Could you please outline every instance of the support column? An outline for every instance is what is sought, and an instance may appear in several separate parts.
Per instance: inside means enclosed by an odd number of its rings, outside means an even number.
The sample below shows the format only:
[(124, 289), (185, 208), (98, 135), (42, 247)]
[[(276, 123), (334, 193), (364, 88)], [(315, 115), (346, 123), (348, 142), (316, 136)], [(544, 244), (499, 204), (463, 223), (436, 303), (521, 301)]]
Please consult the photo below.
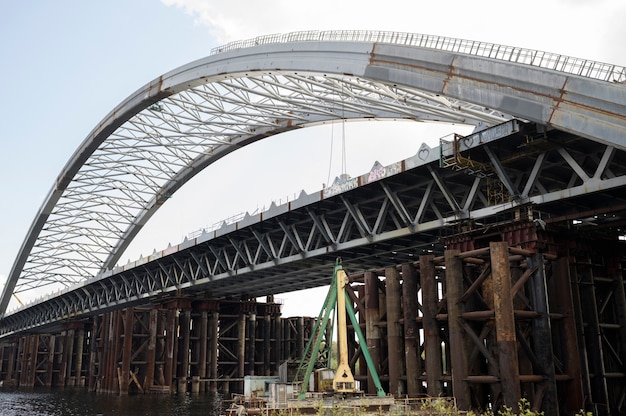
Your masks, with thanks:
[(185, 301), (184, 308), (179, 315), (179, 335), (180, 339), (178, 351), (177, 352), (179, 364), (177, 368), (177, 390), (179, 394), (183, 394), (187, 392), (187, 379), (189, 375), (189, 357), (190, 335), (191, 305), (186, 302)]
[(124, 327), (123, 338), (121, 371), (118, 375), (119, 378), (120, 394), (127, 395), (129, 391), (129, 380), (131, 368), (131, 356), (133, 328), (133, 308), (129, 307), (124, 310)]
[(418, 315), (418, 302), (417, 298), (418, 284), (417, 272), (412, 264), (406, 264), (402, 266), (402, 276), (403, 280), (402, 289), (403, 309), (405, 354), (407, 389), (407, 393), (409, 397), (416, 397), (422, 393), (421, 388), (421, 383), (419, 378), (422, 373), (420, 353), (419, 327), (416, 319)]
[[(357, 295), (359, 306), (358, 315), (358, 319), (360, 328), (366, 328), (366, 313), (364, 301), (365, 297), (365, 289), (364, 285), (359, 285), (357, 288)], [(368, 374), (367, 363), (363, 354), (360, 353), (358, 363), (358, 372), (357, 379), (363, 383), (361, 388), (365, 391), (367, 388), (368, 378)], [(367, 332), (363, 332), (364, 336), (366, 336)]]
[(158, 309), (154, 308), (150, 311), (149, 324), (149, 337), (146, 355), (146, 373), (145, 390), (150, 391), (155, 384), (156, 356), (157, 331), (158, 325)]
[[(237, 354), (237, 378), (243, 378), (246, 374), (245, 375), (246, 343), (246, 314), (242, 312), (239, 314), (238, 329)], [(242, 381), (237, 384), (240, 386), (238, 390), (243, 392), (244, 388), (244, 383)]]
[[(202, 310), (200, 318), (199, 339), (199, 351), (197, 351), (198, 361), (198, 376), (201, 380), (207, 378), (207, 365), (209, 353), (208, 352), (208, 345), (209, 341), (208, 334), (208, 310)], [(200, 393), (206, 391), (207, 383), (201, 381), (198, 388)]]
[(467, 358), (470, 352), (467, 341), (460, 323), (461, 316), (465, 311), (465, 306), (460, 300), (464, 293), (462, 261), (459, 256), (460, 250), (446, 250), (445, 255), (446, 296), (447, 300), (448, 319), (452, 380), (453, 394), (456, 400), (457, 405), (460, 410), (470, 410), (471, 406), (471, 398), (469, 386), (466, 381), (468, 374), (468, 367)]
[[(53, 383), (54, 368), (55, 356), (55, 352), (56, 336), (54, 335), (47, 336), (48, 344), (48, 352), (46, 361), (47, 369), (45, 379), (43, 384), (47, 387), (51, 387)], [(39, 356), (39, 350), (38, 353)]]
[(296, 334), (296, 352), (295, 356), (300, 358), (304, 354), (306, 342), (305, 338), (304, 321), (304, 317), (297, 317)]
[(14, 373), (15, 369), (15, 365), (17, 361), (17, 345), (14, 341), (9, 348), (9, 353), (7, 365), (6, 380), (13, 383), (15, 382), (15, 375)]
[(165, 349), (165, 353), (163, 369), (165, 386), (168, 386), (171, 390), (175, 364), (174, 355), (175, 346), (174, 345), (176, 341), (176, 334), (177, 324), (176, 326), (177, 308), (172, 307), (167, 310), (166, 330)]
[(508, 244), (504, 242), (490, 242), (490, 249), (492, 269), (493, 290), (496, 330), (496, 337), (498, 352), (498, 360), (500, 368), (500, 378), (504, 405), (516, 409), (521, 396), (519, 381), (519, 375), (515, 327), (513, 311), (513, 302), (511, 296), (511, 278), (508, 254)]
[(263, 341), (263, 376), (271, 376), (271, 365), (272, 361), (271, 357), (272, 349), (271, 316), (267, 311), (263, 321), (263, 332), (264, 336)]
[(255, 375), (255, 364), (256, 342), (256, 313), (248, 313), (248, 319), (247, 326), (248, 342), (246, 348), (246, 354), (247, 368), (246, 375)]
[(65, 345), (63, 348), (63, 354), (61, 354), (62, 360), (59, 375), (59, 385), (64, 386), (73, 386), (77, 379), (72, 377), (72, 373), (74, 366), (74, 344), (76, 341), (76, 330), (73, 328), (68, 328), (66, 332), (65, 341)]
[(85, 379), (82, 371), (84, 350), (85, 332), (84, 328), (78, 329), (77, 342), (75, 351), (74, 370), (75, 378), (74, 382), (74, 386), (85, 386)]
[(385, 270), (386, 288), (387, 323), (388, 358), (389, 366), (389, 392), (398, 397), (402, 397), (406, 392), (406, 387), (401, 380), (405, 369), (402, 336), (402, 329), (400, 324), (401, 312), (401, 291), (399, 273), (396, 268), (388, 268)]
[[(364, 274), (365, 284), (365, 298), (366, 332), (366, 343), (376, 371), (380, 374), (380, 350), (381, 346), (380, 339), (380, 330), (378, 326), (379, 320), (379, 300), (378, 277), (375, 273), (369, 271)], [(367, 385), (369, 394), (376, 394), (376, 387), (371, 377), (368, 377)]]
[(442, 374), (442, 361), (441, 340), (439, 334), (439, 325), (436, 320), (438, 300), (434, 261), (434, 256), (430, 255), (420, 256), (420, 272), (423, 297), (422, 301), (423, 309), (424, 348), (425, 352), (425, 364), (427, 383), (427, 392), (429, 396), (436, 397), (442, 395), (442, 386), (441, 382)]
[(218, 364), (218, 340), (219, 316), (219, 312), (216, 311), (211, 314), (210, 327), (210, 362), (211, 360), (210, 369), (210, 392), (217, 392)]
[(581, 366), (581, 353), (579, 349), (578, 336), (576, 327), (575, 312), (573, 304), (573, 298), (572, 287), (570, 282), (569, 265), (569, 258), (566, 256), (558, 259), (552, 265), (552, 276), (554, 283), (554, 298), (559, 311), (564, 316), (561, 320), (561, 347), (563, 351), (563, 356), (562, 361), (565, 373), (570, 377), (565, 383), (566, 398), (566, 409), (569, 414), (573, 414), (584, 408), (583, 376)]
[(277, 315), (273, 317), (273, 331), (275, 339), (274, 348), (274, 360), (276, 364), (276, 368), (278, 368), (286, 358), (284, 352), (283, 345), (283, 341), (282, 334), (283, 336), (282, 325), (282, 321), (281, 317), (278, 313)]
[(93, 319), (90, 344), (88, 382), (88, 391), (95, 392), (99, 385), (99, 379), (102, 370), (100, 365), (98, 365), (100, 361), (98, 353), (98, 346), (101, 341), (102, 332), (101, 328), (105, 321), (101, 315), (96, 315)]
[(550, 311), (549, 308), (543, 255), (538, 253), (526, 258), (528, 269), (538, 268), (531, 276), (529, 293), (532, 306), (539, 316), (532, 321), (533, 339), (533, 348), (545, 380), (543, 382), (546, 388), (541, 405), (541, 409), (545, 414), (554, 415), (559, 415), (554, 364), (554, 357), (552, 341), (552, 329), (549, 315)]

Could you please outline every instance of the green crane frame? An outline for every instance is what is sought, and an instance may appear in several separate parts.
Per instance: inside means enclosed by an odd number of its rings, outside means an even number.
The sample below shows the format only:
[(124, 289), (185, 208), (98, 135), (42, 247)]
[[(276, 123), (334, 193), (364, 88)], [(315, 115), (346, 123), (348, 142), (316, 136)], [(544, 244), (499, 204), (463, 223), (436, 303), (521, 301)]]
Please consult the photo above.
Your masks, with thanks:
[[(304, 399), (306, 395), (307, 385), (316, 363), (319, 362), (320, 355), (327, 360), (327, 367), (330, 367), (330, 361), (332, 345), (332, 339), (329, 339), (328, 334), (332, 334), (334, 325), (330, 317), (335, 310), (337, 305), (338, 288), (337, 279), (337, 274), (339, 270), (343, 270), (340, 259), (337, 259), (333, 275), (333, 279), (326, 297), (324, 305), (315, 323), (312, 334), (308, 341), (303, 355), (296, 373), (295, 381), (301, 381), (302, 383), (298, 399)], [(346, 302), (346, 311), (356, 334), (371, 377), (376, 387), (378, 397), (384, 397), (386, 394), (382, 387), (378, 374), (368, 350), (366, 340), (362, 332), (353, 307), (351, 302)], [(321, 341), (324, 341), (324, 335), (328, 336), (323, 346)], [(346, 299), (350, 298), (345, 294)]]

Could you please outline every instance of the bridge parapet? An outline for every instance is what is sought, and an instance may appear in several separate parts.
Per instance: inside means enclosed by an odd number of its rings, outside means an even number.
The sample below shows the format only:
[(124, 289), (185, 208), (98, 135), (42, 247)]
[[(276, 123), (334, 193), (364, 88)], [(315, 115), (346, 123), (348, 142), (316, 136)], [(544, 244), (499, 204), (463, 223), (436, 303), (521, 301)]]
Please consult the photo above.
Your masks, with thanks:
[(281, 34), (275, 34), (265, 35), (246, 40), (234, 41), (211, 50), (211, 55), (262, 45), (298, 42), (323, 41), (383, 43), (427, 48), (482, 57), (527, 65), (609, 82), (621, 83), (626, 82), (626, 68), (622, 66), (573, 57), (561, 54), (503, 45), (493, 43), (469, 40), (432, 35), (386, 31), (340, 30), (328, 31), (300, 31)]

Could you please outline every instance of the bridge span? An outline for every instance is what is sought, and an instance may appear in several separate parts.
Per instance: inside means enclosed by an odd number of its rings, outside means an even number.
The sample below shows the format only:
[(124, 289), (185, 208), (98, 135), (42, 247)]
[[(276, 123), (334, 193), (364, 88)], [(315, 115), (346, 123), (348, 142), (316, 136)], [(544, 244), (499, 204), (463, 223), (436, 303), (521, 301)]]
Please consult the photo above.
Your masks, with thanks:
[[(282, 323), (273, 294), (328, 284), (335, 259), (340, 256), (354, 283), (350, 296), (367, 329), (368, 348), (387, 351), (378, 357), (386, 386), (394, 395), (454, 395), (462, 409), (515, 404), (522, 395), (547, 414), (570, 413), (584, 407), (605, 415), (622, 412), (626, 395), (626, 299), (624, 295), (626, 148), (626, 74), (623, 67), (512, 47), (431, 36), (382, 32), (301, 32), (229, 44), (146, 85), (114, 109), (83, 142), (59, 176), (26, 236), (0, 300), (1, 376), (24, 385), (66, 383), (70, 378), (88, 380), (90, 388), (127, 393), (131, 384), (143, 390), (140, 374), (151, 388), (183, 389), (190, 377), (206, 379), (206, 387), (240, 388), (228, 379), (277, 372), (280, 362), (297, 357), (302, 348), (286, 348), (280, 328), (298, 328), (289, 345), (300, 344), (311, 335), (302, 321)], [(451, 135), (434, 148), (424, 145), (409, 159), (387, 166), (376, 165), (366, 175), (332, 184), (323, 190), (215, 230), (123, 267), (114, 267), (128, 244), (167, 198), (205, 167), (240, 147), (275, 134), (322, 123), (363, 118), (411, 120), (475, 125), (475, 132), (467, 136)], [(62, 288), (57, 295), (10, 313), (4, 312), (12, 295), (44, 288)], [(352, 346), (353, 359), (358, 360), (360, 346)], [(256, 304), (259, 296), (268, 296), (268, 304)]]

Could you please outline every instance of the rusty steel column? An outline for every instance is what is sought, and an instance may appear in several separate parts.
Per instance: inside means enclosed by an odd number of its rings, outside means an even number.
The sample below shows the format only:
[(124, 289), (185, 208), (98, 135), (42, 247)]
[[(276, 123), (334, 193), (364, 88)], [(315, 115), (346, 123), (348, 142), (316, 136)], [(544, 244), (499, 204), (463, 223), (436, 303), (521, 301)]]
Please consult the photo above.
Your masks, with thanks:
[[(197, 365), (199, 378), (202, 380), (207, 378), (207, 368), (209, 352), (208, 353), (209, 341), (208, 333), (209, 329), (209, 319), (207, 310), (202, 310), (200, 318), (199, 339), (198, 343), (199, 350), (197, 353), (198, 361)], [(203, 392), (207, 390), (208, 383), (200, 381), (199, 391)]]
[(82, 366), (83, 368), (83, 359), (85, 339), (85, 331), (83, 327), (78, 330), (76, 349), (75, 356), (74, 371), (75, 377), (74, 386), (85, 386), (85, 378), (83, 375)]
[(214, 310), (211, 314), (209, 333), (210, 341), (210, 369), (209, 376), (210, 380), (209, 389), (212, 392), (217, 392), (218, 364), (218, 354), (219, 344), (218, 340), (219, 318), (219, 312)]
[[(359, 303), (358, 319), (361, 331), (366, 335), (366, 319), (365, 317), (366, 313), (364, 304), (365, 294), (365, 285), (359, 285), (356, 290)], [(362, 382), (361, 388), (363, 391), (367, 391), (368, 382), (368, 378), (367, 363), (363, 355), (364, 354), (360, 354), (358, 362), (358, 380)]]
[(120, 334), (118, 334), (118, 330), (119, 312), (115, 311), (109, 313), (109, 323), (106, 336), (106, 356), (101, 365), (103, 368), (104, 373), (103, 380), (103, 391), (106, 393), (112, 393), (116, 391), (116, 382), (117, 378), (116, 373), (117, 362), (116, 361), (117, 343), (120, 338)]
[(116, 330), (114, 337), (114, 348), (112, 349), (111, 370), (111, 391), (114, 392), (120, 393), (121, 389), (120, 387), (123, 380), (119, 374), (121, 370), (124, 346), (124, 314), (122, 310), (115, 312)]
[[(366, 343), (375, 368), (380, 375), (381, 364), (380, 366), (381, 355), (380, 328), (378, 327), (379, 319), (379, 299), (378, 276), (373, 272), (369, 271), (364, 274), (365, 290), (365, 304), (366, 326)], [(376, 387), (369, 376), (367, 384), (369, 394), (376, 394)]]
[(61, 332), (63, 338), (59, 340), (58, 344), (59, 344), (58, 352), (60, 353), (61, 361), (59, 369), (59, 373), (57, 383), (60, 386), (68, 386), (73, 385), (74, 381), (72, 377), (73, 349), (75, 338), (75, 333), (74, 328), (66, 328), (66, 330)]
[(16, 381), (15, 380), (15, 375), (14, 373), (17, 360), (18, 345), (14, 342), (12, 342), (9, 348), (9, 354), (7, 364), (7, 368), (5, 380), (12, 382)]
[(146, 355), (146, 371), (145, 390), (150, 391), (155, 384), (156, 356), (157, 331), (158, 325), (158, 309), (154, 308), (150, 310), (149, 321), (149, 337)]
[(401, 293), (400, 278), (398, 270), (393, 267), (385, 268), (386, 299), (387, 313), (387, 331), (388, 351), (389, 373), (389, 392), (397, 397), (402, 397), (406, 392), (406, 387), (401, 379), (405, 370), (402, 337), (402, 329), (400, 324), (401, 314)]
[(247, 331), (247, 336), (248, 340), (245, 353), (247, 365), (246, 375), (255, 375), (255, 364), (256, 342), (256, 313), (252, 312), (248, 314)]
[(271, 376), (271, 356), (272, 350), (271, 319), (271, 315), (266, 311), (263, 321), (263, 360), (263, 376)]
[[(237, 378), (243, 379), (245, 375), (246, 353), (246, 314), (240, 311), (238, 323), (237, 358)], [(243, 380), (237, 383), (239, 392), (243, 392), (244, 388)]]
[(165, 354), (163, 368), (165, 386), (167, 386), (171, 391), (172, 387), (174, 370), (175, 365), (174, 354), (176, 338), (177, 320), (177, 308), (170, 306), (167, 311), (166, 325)]
[(103, 315), (96, 315), (93, 319), (90, 335), (89, 369), (88, 372), (88, 391), (92, 392), (96, 391), (97, 387), (98, 387), (102, 369), (98, 362), (101, 361), (101, 352), (98, 348), (102, 341), (102, 325), (105, 325)]
[(282, 319), (279, 313), (273, 318), (273, 331), (275, 339), (274, 348), (274, 359), (277, 368), (281, 365), (283, 361), (289, 358), (285, 356), (283, 346), (283, 342)]
[(453, 394), (456, 400), (457, 405), (460, 410), (470, 410), (472, 404), (469, 386), (466, 380), (468, 375), (468, 364), (467, 360), (470, 354), (470, 350), (460, 322), (461, 315), (465, 312), (465, 305), (460, 300), (464, 293), (463, 274), (463, 266), (462, 261), (459, 256), (460, 250), (447, 250), (444, 254), (445, 262), (446, 294), (448, 315), (449, 341), (451, 364)]
[(564, 367), (564, 371), (569, 377), (565, 384), (565, 398), (567, 414), (573, 414), (584, 408), (583, 378), (580, 359), (581, 355), (578, 344), (578, 339), (569, 270), (569, 257), (561, 257), (552, 263), (552, 279), (554, 283), (554, 287), (553, 300), (556, 305), (558, 312), (563, 314), (563, 318), (560, 320), (561, 334), (560, 344), (563, 351), (563, 357), (560, 359)]
[(418, 309), (418, 302), (417, 298), (418, 284), (417, 272), (412, 264), (404, 264), (402, 267), (402, 274), (403, 282), (402, 287), (404, 334), (405, 353), (407, 388), (407, 393), (409, 397), (416, 397), (422, 393), (420, 378), (422, 372), (420, 354), (420, 350), (419, 327), (417, 323)]
[(305, 336), (305, 326), (304, 317), (297, 317), (296, 335), (297, 339), (296, 350), (296, 357), (301, 357), (304, 353), (306, 343)]
[(504, 405), (516, 409), (521, 396), (519, 380), (519, 375), (515, 325), (513, 310), (513, 301), (511, 295), (511, 276), (508, 252), (508, 244), (504, 242), (490, 242), (490, 250), (492, 270), (493, 291), (496, 331), (496, 338), (500, 371), (500, 380)]
[(124, 317), (124, 322), (122, 356), (122, 360), (121, 371), (119, 375), (120, 394), (128, 394), (129, 390), (129, 381), (131, 369), (131, 361), (132, 345), (134, 310), (131, 306), (123, 311)]
[(24, 360), (28, 345), (27, 344), (27, 337), (23, 336), (19, 338), (18, 345), (18, 350), (16, 370), (17, 370), (16, 379), (17, 385), (20, 386), (22, 385), (22, 379), (24, 376)]
[(177, 390), (179, 394), (186, 393), (188, 389), (187, 386), (187, 379), (189, 375), (189, 360), (190, 338), (191, 304), (187, 302), (183, 302), (183, 310), (179, 312), (179, 338), (177, 354), (178, 362), (176, 378), (177, 382)]
[(545, 272), (544, 259), (542, 253), (536, 253), (526, 259), (528, 269), (532, 269), (536, 267), (537, 269), (531, 276), (529, 282), (529, 294), (533, 310), (540, 315), (532, 321), (533, 341), (533, 347), (538, 363), (542, 366), (541, 370), (545, 379), (543, 382), (546, 388), (541, 405), (541, 409), (545, 414), (554, 415), (559, 415), (556, 383), (555, 379), (554, 356), (552, 338), (552, 329), (549, 315), (550, 311), (547, 289)]
[(44, 355), (48, 357), (45, 359), (47, 367), (46, 376), (43, 384), (47, 387), (51, 387), (53, 383), (54, 367), (55, 357), (56, 335), (50, 335), (47, 337), (48, 341), (48, 352)]
[(441, 382), (442, 374), (442, 358), (441, 341), (439, 333), (439, 325), (436, 320), (437, 308), (439, 299), (438, 297), (435, 271), (434, 256), (430, 255), (424, 255), (420, 257), (420, 278), (422, 289), (423, 320), (425, 361), (425, 365), (427, 384), (427, 394), (434, 397), (442, 395), (442, 386)]
[(39, 339), (39, 335), (32, 335), (27, 337), (28, 342), (27, 345), (27, 353), (24, 357), (25, 365), (23, 365), (23, 376), (21, 385), (28, 387), (34, 387), (35, 377), (36, 363), (38, 347)]
[[(620, 261), (622, 256), (612, 256), (609, 262), (609, 277), (612, 281), (612, 289), (615, 305), (615, 317), (613, 325), (618, 325), (615, 336), (616, 344), (621, 346), (619, 354), (619, 359), (622, 364), (620, 371), (621, 375), (614, 381), (614, 385), (622, 384), (622, 388), (625, 384), (624, 373), (624, 364), (626, 361), (626, 295), (624, 285), (624, 272)], [(625, 412), (626, 407), (626, 403), (622, 402), (621, 407), (617, 408), (617, 404), (613, 411)], [(611, 368), (614, 372), (620, 367), (616, 367)], [(624, 394), (624, 389), (621, 393)], [(618, 253), (622, 255), (625, 253)], [(621, 383), (619, 380), (621, 377)]]
[(576, 259), (576, 276), (580, 298), (581, 317), (584, 330), (585, 339), (589, 369), (589, 375), (591, 386), (591, 402), (596, 404), (601, 408), (610, 409), (608, 386), (605, 374), (605, 369), (603, 343), (598, 310), (598, 302), (602, 300), (596, 296), (596, 285), (591, 254), (585, 246), (585, 253), (581, 254), (580, 258)]

